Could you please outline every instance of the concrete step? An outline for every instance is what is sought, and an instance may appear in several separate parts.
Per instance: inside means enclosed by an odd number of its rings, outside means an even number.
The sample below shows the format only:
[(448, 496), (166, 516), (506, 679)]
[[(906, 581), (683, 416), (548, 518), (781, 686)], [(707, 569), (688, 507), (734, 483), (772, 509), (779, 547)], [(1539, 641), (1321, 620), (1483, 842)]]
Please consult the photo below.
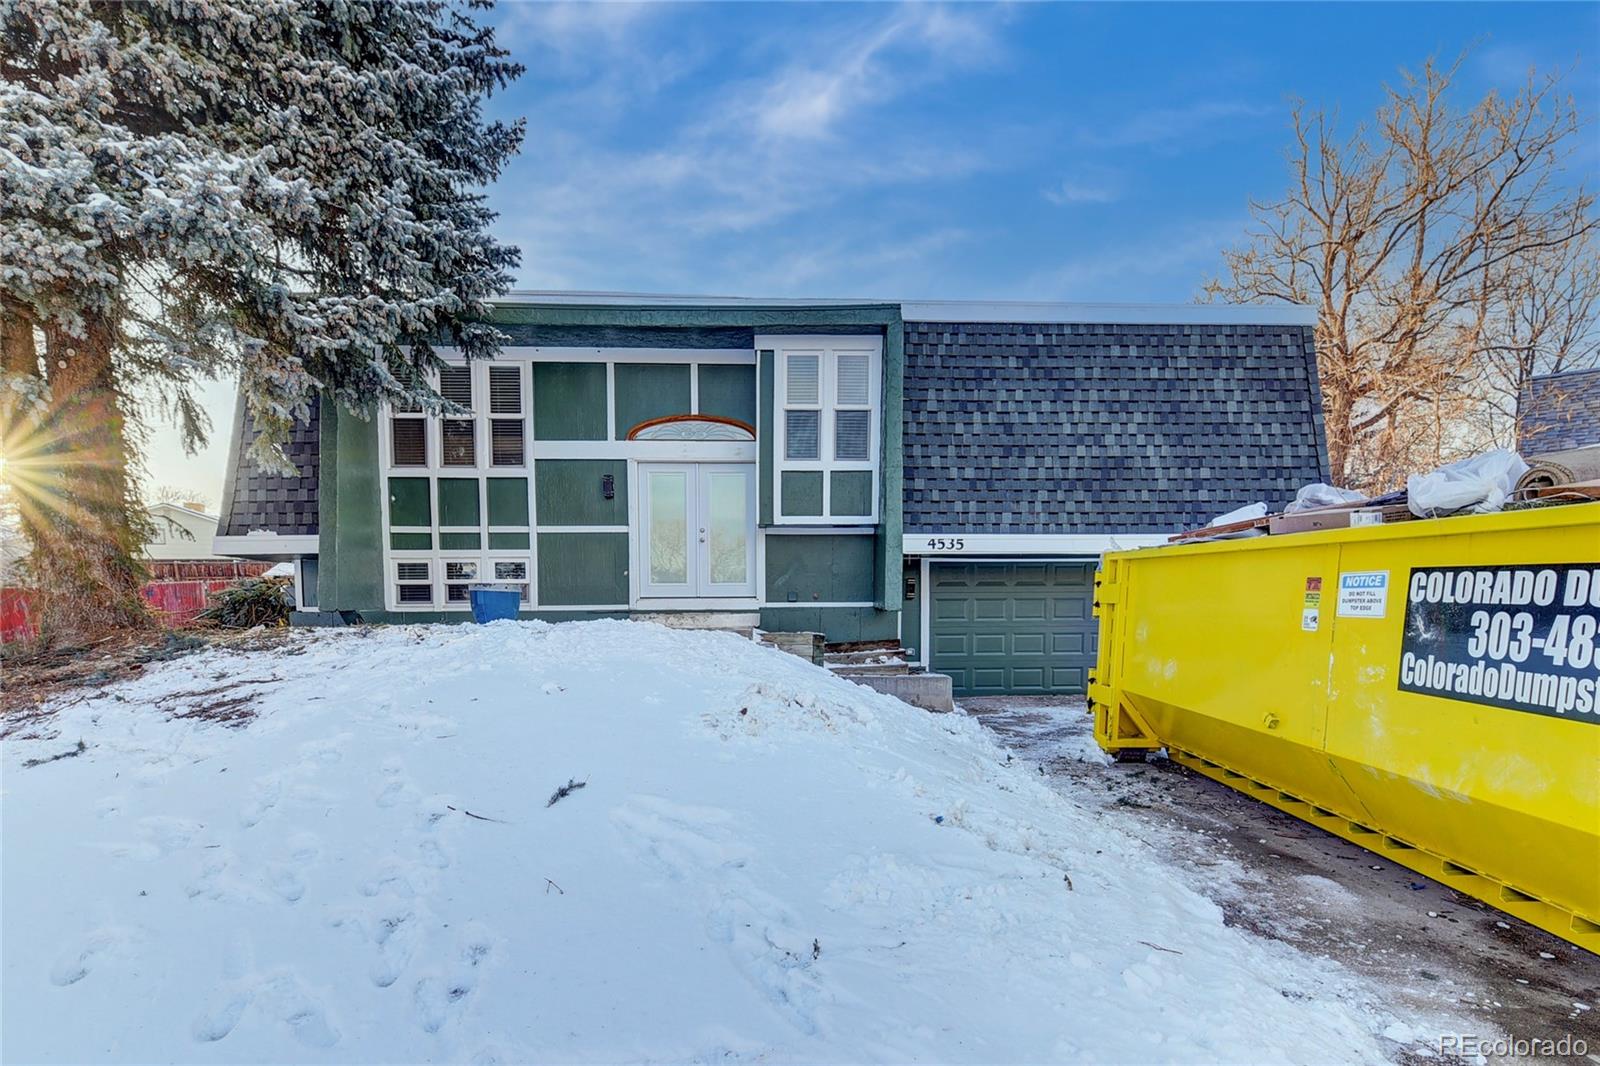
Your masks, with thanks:
[(916, 673), (895, 675), (870, 674), (851, 676), (850, 680), (918, 707), (937, 712), (950, 712), (954, 710), (952, 680), (949, 675), (934, 673)]
[(695, 629), (713, 631), (734, 632), (748, 639), (752, 637), (760, 621), (759, 612), (737, 611), (638, 611), (630, 613), (630, 620), (651, 622), (675, 629)]
[(825, 658), (827, 663), (831, 666), (855, 665), (903, 661), (903, 650), (897, 645), (877, 648), (847, 651), (827, 651)]
[(827, 668), (840, 676), (853, 678), (865, 675), (875, 675), (882, 676), (907, 674), (909, 670), (908, 664), (902, 660), (886, 662), (844, 664), (826, 663)]

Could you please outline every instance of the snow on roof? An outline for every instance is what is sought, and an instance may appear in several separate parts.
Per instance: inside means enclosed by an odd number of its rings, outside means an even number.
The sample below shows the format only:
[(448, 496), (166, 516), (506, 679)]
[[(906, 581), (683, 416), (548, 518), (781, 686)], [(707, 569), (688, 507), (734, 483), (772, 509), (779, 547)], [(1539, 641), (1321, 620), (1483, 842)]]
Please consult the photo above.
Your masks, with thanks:
[[(1196, 846), (1191, 839), (1144, 843), (1005, 754), (973, 718), (928, 714), (769, 648), (730, 636), (616, 621), (302, 630), (286, 649), (219, 648), (147, 667), (138, 678), (58, 707), (48, 736), (14, 736), (0, 750), (7, 779), (4, 1007), (8, 1059), (163, 1061), (1022, 1061), (1184, 1058), (1198, 1061), (1386, 1060), (1397, 1006), (1335, 966), (1233, 927), (1166, 852)], [(75, 746), (82, 749), (37, 770), (20, 768)], [(585, 784), (551, 805), (569, 780)]]
[(490, 302), (509, 305), (524, 304), (593, 306), (730, 307), (815, 307), (900, 305), (905, 321), (1097, 323), (1110, 324), (1180, 324), (1315, 325), (1315, 309), (1298, 305), (1251, 305), (1037, 301), (853, 299), (828, 298), (808, 299), (588, 291), (512, 290)]

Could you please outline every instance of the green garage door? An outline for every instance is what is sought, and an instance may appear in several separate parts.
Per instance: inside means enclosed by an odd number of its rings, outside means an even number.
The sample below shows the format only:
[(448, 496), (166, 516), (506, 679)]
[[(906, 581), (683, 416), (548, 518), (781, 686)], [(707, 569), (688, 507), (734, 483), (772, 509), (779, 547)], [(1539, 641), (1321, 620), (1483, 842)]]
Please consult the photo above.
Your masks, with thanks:
[(930, 565), (930, 669), (951, 675), (955, 695), (1048, 694), (1083, 694), (1096, 651), (1096, 624), (1091, 614), (1093, 563), (941, 563)]

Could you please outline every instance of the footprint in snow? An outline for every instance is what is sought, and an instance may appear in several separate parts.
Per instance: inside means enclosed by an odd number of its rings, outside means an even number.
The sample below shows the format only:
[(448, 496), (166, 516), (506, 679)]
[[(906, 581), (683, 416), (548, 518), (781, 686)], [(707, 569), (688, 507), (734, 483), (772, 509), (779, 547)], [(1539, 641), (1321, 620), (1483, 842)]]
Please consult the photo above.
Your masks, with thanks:
[(477, 987), (480, 967), (491, 953), (491, 940), (481, 928), (472, 927), (467, 930), (459, 951), (457, 963), (448, 974), (436, 974), (425, 977), (418, 981), (414, 991), (414, 1004), (418, 1023), (425, 1032), (436, 1033), (461, 1014), (468, 999)]
[(267, 874), (267, 882), (272, 891), (288, 903), (296, 903), (304, 896), (307, 887), (305, 881), (297, 867), (286, 863), (274, 863), (269, 866)]
[(73, 985), (87, 977), (101, 957), (122, 947), (133, 939), (132, 931), (124, 928), (107, 926), (92, 930), (83, 939), (64, 951), (51, 968), (49, 978), (52, 984), (62, 987)]
[(386, 988), (394, 984), (409, 964), (421, 935), (421, 930), (415, 914), (409, 910), (382, 915), (375, 920), (372, 937), (378, 948), (378, 955), (369, 969), (369, 976), (376, 987)]
[(270, 776), (256, 780), (253, 799), (241, 812), (239, 820), (242, 828), (249, 829), (258, 824), (278, 803), (282, 793), (282, 781), (276, 776)]

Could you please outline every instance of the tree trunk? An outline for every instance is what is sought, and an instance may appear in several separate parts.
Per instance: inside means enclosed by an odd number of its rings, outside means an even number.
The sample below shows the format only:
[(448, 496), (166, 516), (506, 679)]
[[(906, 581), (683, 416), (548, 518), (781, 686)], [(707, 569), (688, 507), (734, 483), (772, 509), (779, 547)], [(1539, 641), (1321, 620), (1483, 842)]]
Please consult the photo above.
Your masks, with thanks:
[(1347, 390), (1324, 379), (1322, 384), (1324, 411), (1324, 425), (1329, 464), (1328, 476), (1331, 483), (1338, 486), (1349, 486), (1349, 462), (1353, 443), (1352, 420), (1353, 409), (1352, 400)]
[(51, 397), (31, 447), (23, 448), (25, 469), (9, 479), (16, 490), (23, 526), (34, 548), (30, 562), (37, 593), (36, 612), (40, 639), (49, 644), (77, 644), (114, 630), (147, 627), (153, 621), (140, 592), (145, 573), (138, 559), (145, 528), (127, 469), (125, 421), (112, 363), (113, 332), (104, 319), (89, 318), (82, 337), (71, 336), (56, 326), (46, 327), (47, 378)]

